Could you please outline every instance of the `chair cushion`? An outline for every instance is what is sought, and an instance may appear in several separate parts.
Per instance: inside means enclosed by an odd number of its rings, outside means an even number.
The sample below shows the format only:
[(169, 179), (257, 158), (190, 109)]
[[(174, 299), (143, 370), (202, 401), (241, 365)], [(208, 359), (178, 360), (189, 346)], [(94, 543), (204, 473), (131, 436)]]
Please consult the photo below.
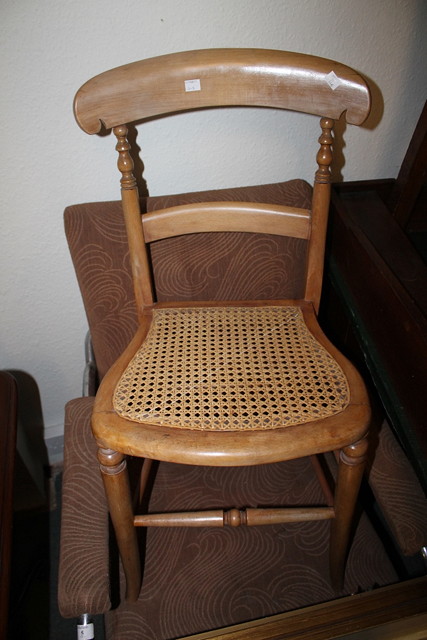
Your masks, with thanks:
[(67, 238), (88, 321), (99, 376), (100, 380), (124, 350), (134, 334), (138, 325), (131, 277), (126, 233), (120, 201), (109, 201), (72, 205), (66, 208), (64, 214), (64, 221)]
[[(302, 298), (304, 294), (306, 240), (262, 234), (230, 233), (203, 233), (170, 238), (152, 243), (150, 247), (153, 266), (156, 293), (158, 301), (189, 300), (220, 300), (293, 299)], [(277, 204), (310, 209), (312, 189), (304, 180), (292, 180), (282, 183), (225, 189), (147, 198), (147, 212), (171, 206), (213, 201), (236, 201)]]
[(427, 501), (417, 477), (409, 461), (393, 433), (388, 423), (384, 421), (375, 437), (377, 440), (373, 460), (368, 472), (368, 479), (374, 495), (391, 530), (403, 553), (409, 556), (420, 552), (427, 543)]
[[(180, 300), (300, 298), (303, 292), (304, 269), (301, 265), (296, 270), (295, 265), (304, 262), (306, 240), (281, 238), (272, 235), (234, 234), (217, 233), (192, 235), (158, 241), (150, 244), (157, 300)], [(65, 229), (70, 250), (86, 311), (100, 380), (127, 346), (137, 327), (137, 320), (130, 269), (126, 233), (120, 201), (75, 204), (66, 208), (64, 214)], [(301, 179), (282, 183), (141, 199), (142, 212), (180, 204), (205, 201), (249, 201), (309, 208), (311, 200), (311, 187)]]
[(59, 609), (63, 617), (76, 617), (84, 613), (98, 614), (107, 612), (111, 607), (110, 594), (110, 563), (108, 517), (108, 511), (99, 467), (96, 462), (97, 447), (91, 431), (90, 424), (94, 398), (79, 398), (68, 403), (66, 407), (64, 434), (64, 467), (62, 493), (61, 530), (58, 587), (58, 599)]

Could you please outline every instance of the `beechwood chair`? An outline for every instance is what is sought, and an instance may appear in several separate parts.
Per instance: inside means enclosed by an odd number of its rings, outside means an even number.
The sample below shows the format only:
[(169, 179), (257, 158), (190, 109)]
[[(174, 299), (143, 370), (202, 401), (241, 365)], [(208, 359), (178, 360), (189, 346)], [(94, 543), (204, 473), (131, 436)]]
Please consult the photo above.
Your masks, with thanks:
[[(364, 468), (370, 412), (366, 390), (356, 370), (329, 342), (316, 322), (320, 299), (329, 201), (334, 119), (345, 113), (347, 123), (361, 125), (370, 111), (370, 96), (365, 82), (354, 70), (330, 60), (282, 51), (243, 49), (216, 49), (178, 53), (145, 60), (111, 70), (88, 81), (77, 93), (74, 106), (76, 119), (86, 133), (97, 134), (103, 125), (116, 134), (124, 219), (127, 231), (139, 327), (132, 342), (103, 379), (96, 398), (92, 422), (109, 509), (126, 578), (126, 598), (132, 601), (139, 596), (141, 573), (136, 527), (257, 525), (321, 519), (331, 519), (330, 561), (331, 581), (336, 590), (342, 585), (355, 505)], [(310, 208), (239, 202), (211, 202), (169, 207), (142, 215), (127, 135), (127, 124), (182, 111), (236, 105), (292, 110), (320, 116), (321, 135)], [(301, 239), (305, 245), (303, 291), (299, 299), (156, 302), (148, 244), (183, 234), (218, 234), (225, 232), (264, 233)], [(325, 487), (326, 507), (257, 508), (135, 515), (126, 460), (127, 455), (143, 458), (139, 496), (146, 489), (152, 460), (194, 465), (239, 466), (272, 463), (334, 451), (339, 461), (333, 500)]]

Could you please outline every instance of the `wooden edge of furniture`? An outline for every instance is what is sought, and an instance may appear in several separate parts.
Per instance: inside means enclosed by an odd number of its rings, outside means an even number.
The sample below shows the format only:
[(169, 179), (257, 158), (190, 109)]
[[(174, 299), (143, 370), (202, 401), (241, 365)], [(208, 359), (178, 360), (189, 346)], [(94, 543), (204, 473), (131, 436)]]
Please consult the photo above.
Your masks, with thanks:
[(350, 640), (412, 640), (419, 640), (426, 637), (423, 633), (427, 628), (427, 577), (422, 577), (360, 594), (349, 596), (319, 605), (312, 606), (250, 622), (195, 635), (187, 636), (181, 640), (274, 640), (328, 640), (334, 638), (340, 638)]
[(7, 624), (8, 616), (10, 565), (12, 534), (14, 470), (17, 430), (17, 385), (14, 377), (8, 371), (0, 371), (0, 498), (0, 521), (1, 525), (0, 538), (0, 565), (1, 569), (0, 592), (0, 639), (7, 639)]
[[(351, 68), (334, 61), (305, 54), (263, 49), (244, 49), (216, 49), (181, 52), (143, 60), (109, 70), (89, 80), (77, 92), (74, 103), (75, 117), (81, 128), (88, 133), (98, 133), (103, 123), (107, 129), (120, 125), (172, 112), (218, 106), (251, 106), (283, 108), (338, 119), (344, 111), (348, 123), (361, 124), (367, 117), (370, 107), (370, 94), (365, 81)], [(312, 100), (312, 91), (317, 91), (316, 102)], [(144, 104), (139, 98), (144, 94)]]
[[(358, 441), (366, 435), (370, 418), (369, 402), (364, 385), (358, 373), (348, 360), (333, 347), (318, 325), (312, 305), (304, 301), (278, 301), (274, 300), (240, 304), (247, 306), (257, 305), (296, 306), (302, 309), (307, 327), (317, 339), (334, 357), (346, 375), (350, 391), (350, 403), (342, 412), (315, 422), (282, 428), (247, 431), (197, 431), (197, 439), (192, 429), (178, 429), (129, 421), (117, 415), (113, 408), (112, 399), (116, 384), (136, 350), (146, 337), (150, 323), (150, 310), (146, 310), (141, 327), (128, 347), (102, 381), (95, 403), (92, 419), (92, 429), (98, 446), (132, 455), (166, 461), (211, 466), (238, 466), (269, 463), (337, 449)], [(211, 306), (232, 306), (241, 303), (231, 302), (187, 303), (158, 303), (157, 308)], [(341, 428), (344, 415), (347, 423), (344, 435)], [(301, 449), (302, 440), (306, 441), (306, 452)], [(143, 429), (145, 438), (140, 438)]]
[[(406, 290), (405, 294), (412, 299), (412, 304), (407, 305), (409, 313), (416, 319), (417, 309), (421, 314), (423, 324), (427, 315), (427, 291), (425, 284), (427, 277), (427, 266), (402, 228), (394, 218), (377, 189), (374, 181), (373, 186), (368, 183), (356, 183), (356, 189), (351, 189), (351, 183), (345, 183), (334, 186), (332, 193), (332, 203), (334, 208), (338, 209), (341, 203), (345, 208), (345, 214), (364, 244), (369, 244), (378, 256), (392, 273), (395, 281), (392, 287)], [(360, 188), (365, 184), (365, 189)]]

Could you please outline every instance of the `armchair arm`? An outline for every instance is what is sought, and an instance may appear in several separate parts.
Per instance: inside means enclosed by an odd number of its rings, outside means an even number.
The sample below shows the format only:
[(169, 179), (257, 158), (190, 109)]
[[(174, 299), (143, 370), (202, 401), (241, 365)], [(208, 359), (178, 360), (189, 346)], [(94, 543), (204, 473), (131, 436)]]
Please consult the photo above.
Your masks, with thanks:
[(102, 614), (111, 609), (110, 591), (108, 511), (96, 456), (96, 444), (92, 436), (90, 425), (93, 397), (74, 399), (66, 405), (64, 437), (64, 463), (58, 591), (58, 603), (61, 614), (65, 617), (77, 617), (83, 613)]

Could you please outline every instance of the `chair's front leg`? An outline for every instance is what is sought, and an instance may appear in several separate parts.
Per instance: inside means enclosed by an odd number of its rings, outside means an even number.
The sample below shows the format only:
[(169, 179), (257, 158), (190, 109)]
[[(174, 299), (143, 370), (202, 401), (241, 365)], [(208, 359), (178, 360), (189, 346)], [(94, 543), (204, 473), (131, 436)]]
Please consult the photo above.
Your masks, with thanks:
[(126, 460), (124, 454), (107, 449), (99, 448), (98, 454), (109, 510), (115, 533), (118, 547), (126, 579), (126, 599), (130, 601), (136, 601), (139, 595), (141, 583), (141, 573), (139, 553), (136, 530), (134, 526), (134, 518)]
[(354, 514), (358, 495), (367, 459), (368, 441), (366, 437), (356, 443), (343, 448), (339, 454), (339, 463), (334, 502), (335, 510), (335, 517), (331, 522), (330, 553), (330, 571), (332, 587), (339, 592), (343, 587), (345, 568)]

